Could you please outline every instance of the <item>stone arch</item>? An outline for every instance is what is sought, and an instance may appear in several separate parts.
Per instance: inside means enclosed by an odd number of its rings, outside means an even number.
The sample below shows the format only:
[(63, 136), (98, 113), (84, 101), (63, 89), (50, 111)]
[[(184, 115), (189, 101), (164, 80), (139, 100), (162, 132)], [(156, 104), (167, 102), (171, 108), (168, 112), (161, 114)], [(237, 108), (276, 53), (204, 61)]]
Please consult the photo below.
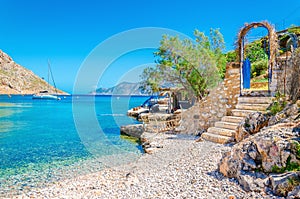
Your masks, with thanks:
[(278, 35), (279, 38), (285, 36), (289, 36), (286, 38), (288, 38), (285, 42), (283, 45), (283, 46), (287, 47), (287, 45), (288, 39), (291, 39), (292, 43), (293, 50), (294, 49), (295, 49), (299, 47), (299, 43), (298, 45), (299, 41), (297, 40), (299, 40), (296, 34), (295, 33), (285, 32), (286, 33), (282, 33)]
[[(246, 35), (249, 31), (250, 29), (260, 27), (266, 28), (268, 31), (269, 51), (269, 58), (268, 62), (269, 72), (269, 89), (270, 87), (270, 83), (272, 80), (272, 70), (276, 63), (276, 55), (278, 48), (277, 38), (277, 34), (274, 27), (272, 25), (265, 21), (261, 22), (256, 22), (248, 24), (245, 24), (245, 25), (240, 31), (238, 35), (237, 46), (238, 62), (239, 60), (240, 66), (241, 71), (244, 59), (244, 39)], [(241, 92), (243, 88), (242, 81), (242, 70), (241, 72), (241, 82), (240, 86)]]

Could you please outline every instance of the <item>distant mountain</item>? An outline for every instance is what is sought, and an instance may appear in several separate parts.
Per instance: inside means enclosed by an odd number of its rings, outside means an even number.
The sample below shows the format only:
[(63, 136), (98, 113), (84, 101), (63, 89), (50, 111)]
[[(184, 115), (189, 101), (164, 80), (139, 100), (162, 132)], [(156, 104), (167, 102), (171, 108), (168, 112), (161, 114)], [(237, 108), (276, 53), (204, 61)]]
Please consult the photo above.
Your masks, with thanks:
[[(36, 75), (31, 71), (14, 62), (10, 56), (9, 56), (0, 49), (0, 94), (33, 94), (43, 90), (47, 90), (51, 93), (55, 93), (55, 88), (50, 85), (48, 90), (48, 83)], [(66, 93), (57, 89), (57, 94), (68, 94)], [(45, 66), (45, 72), (47, 69)]]
[(122, 82), (116, 86), (109, 88), (100, 88), (96, 89), (96, 94), (103, 95), (145, 95), (145, 94), (140, 87), (140, 83), (134, 83), (126, 82)]

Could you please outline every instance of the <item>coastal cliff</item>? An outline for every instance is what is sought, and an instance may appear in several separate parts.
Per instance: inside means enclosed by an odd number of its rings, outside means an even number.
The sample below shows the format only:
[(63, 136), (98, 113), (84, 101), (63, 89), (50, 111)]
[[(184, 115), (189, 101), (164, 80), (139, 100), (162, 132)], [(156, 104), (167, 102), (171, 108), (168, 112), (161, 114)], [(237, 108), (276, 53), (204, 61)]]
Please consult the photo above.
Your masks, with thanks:
[[(31, 71), (18, 64), (14, 62), (12, 58), (1, 50), (0, 51), (0, 94), (33, 94), (46, 89), (51, 93), (55, 93), (55, 88), (49, 84), (48, 88), (48, 83), (36, 75)], [(57, 94), (68, 94), (58, 89), (57, 89)]]

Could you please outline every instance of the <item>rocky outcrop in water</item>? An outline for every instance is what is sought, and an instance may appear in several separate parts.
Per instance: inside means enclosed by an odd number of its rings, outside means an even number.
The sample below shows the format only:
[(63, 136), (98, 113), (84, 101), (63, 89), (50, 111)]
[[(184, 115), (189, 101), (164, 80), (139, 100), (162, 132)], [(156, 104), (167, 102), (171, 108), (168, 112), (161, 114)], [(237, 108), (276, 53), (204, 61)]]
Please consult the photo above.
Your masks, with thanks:
[(298, 100), (298, 103), (289, 105), (281, 112), (270, 118), (269, 124), (276, 124), (271, 126), (263, 128), (261, 131), (251, 136), (258, 129), (260, 125), (264, 125), (268, 120), (264, 115), (259, 113), (250, 115), (248, 119), (252, 118), (252, 122), (246, 119), (246, 121), (242, 127), (242, 132), (246, 132), (249, 137), (234, 146), (231, 151), (224, 154), (220, 164), (219, 165), (219, 171), (225, 176), (237, 179), (240, 185), (247, 191), (261, 191), (272, 192), (277, 195), (291, 198), (295, 198), (299, 197), (300, 187), (300, 116), (300, 104)]
[(131, 136), (137, 138), (139, 138), (140, 139), (144, 131), (144, 125), (142, 124), (133, 124), (135, 125), (131, 125), (121, 126), (120, 131), (121, 134)]
[[(46, 89), (51, 93), (55, 93), (55, 89), (53, 86), (49, 86), (49, 90), (47, 82), (42, 79), (36, 75), (31, 71), (14, 62), (11, 57), (7, 55), (7, 54), (0, 50), (0, 94), (32, 94), (37, 93), (42, 90), (46, 90)], [(56, 90), (60, 94), (66, 94), (66, 93), (60, 90)]]

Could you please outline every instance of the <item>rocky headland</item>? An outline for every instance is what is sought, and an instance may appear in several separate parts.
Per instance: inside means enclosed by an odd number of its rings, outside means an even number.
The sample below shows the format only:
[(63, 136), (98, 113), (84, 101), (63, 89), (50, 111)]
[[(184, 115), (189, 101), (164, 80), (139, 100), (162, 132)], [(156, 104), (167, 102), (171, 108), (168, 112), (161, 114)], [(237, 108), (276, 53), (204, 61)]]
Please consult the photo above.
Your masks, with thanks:
[[(48, 83), (36, 75), (31, 71), (18, 64), (14, 62), (12, 58), (1, 50), (0, 51), (0, 94), (34, 94), (40, 92), (38, 91), (47, 90), (51, 93), (56, 93), (55, 88), (49, 84), (48, 88)], [(57, 89), (57, 94), (68, 94), (63, 91)]]
[(93, 93), (99, 95), (147, 95), (147, 93), (142, 90), (141, 87), (140, 83), (122, 82), (117, 85), (109, 88), (101, 88), (95, 89), (97, 90), (91, 93)]

